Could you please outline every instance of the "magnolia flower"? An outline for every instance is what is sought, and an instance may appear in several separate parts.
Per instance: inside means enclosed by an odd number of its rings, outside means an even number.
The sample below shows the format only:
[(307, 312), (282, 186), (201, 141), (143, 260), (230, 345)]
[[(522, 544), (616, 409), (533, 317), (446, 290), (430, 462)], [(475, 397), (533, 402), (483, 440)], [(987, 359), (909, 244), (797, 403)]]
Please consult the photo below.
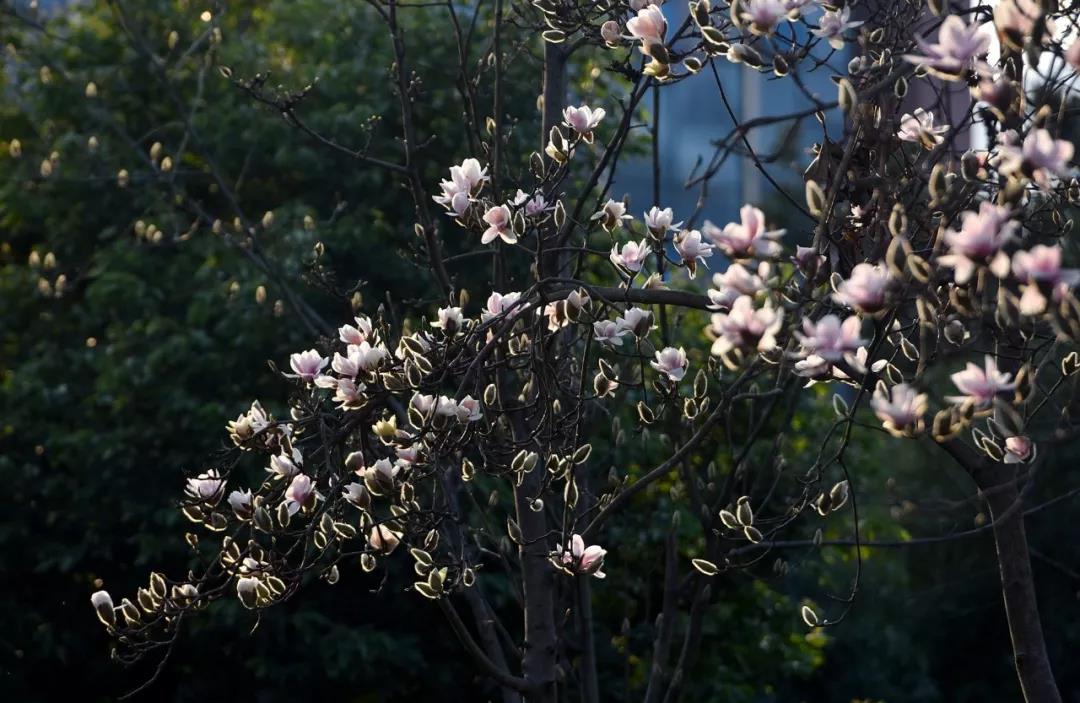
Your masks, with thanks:
[(811, 31), (814, 35), (827, 40), (832, 48), (838, 50), (843, 49), (844, 45), (843, 33), (848, 30), (862, 25), (864, 21), (850, 21), (850, 6), (846, 5), (840, 11), (826, 10), (818, 22), (819, 28)]
[(923, 55), (904, 55), (907, 61), (926, 67), (931, 73), (946, 80), (959, 80), (978, 58), (985, 55), (989, 49), (992, 37), (987, 27), (976, 24), (968, 25), (958, 16), (950, 15), (942, 23), (939, 31), (937, 43), (929, 43), (922, 37), (915, 38)]
[(1061, 269), (1061, 248), (1056, 246), (1036, 245), (1029, 250), (1020, 250), (1013, 255), (1012, 264), (1013, 274), (1024, 284), (1019, 306), (1022, 313), (1026, 315), (1036, 315), (1046, 310), (1047, 300), (1043, 292), (1048, 289), (1055, 301), (1059, 301), (1068, 289), (1080, 282), (1080, 273), (1075, 269)]
[(1029, 437), (1025, 436), (1014, 436), (1005, 439), (1005, 452), (1004, 463), (1009, 464), (1022, 463), (1034, 458), (1035, 446)]
[(809, 276), (814, 274), (825, 262), (825, 257), (817, 252), (814, 247), (797, 246), (795, 255), (791, 259), (800, 270)]
[(853, 315), (841, 322), (838, 316), (830, 314), (815, 322), (808, 319), (803, 321), (803, 331), (794, 333), (802, 346), (804, 353), (816, 355), (829, 362), (837, 362), (867, 342), (860, 338), (861, 322), (859, 316)]
[(688, 362), (686, 354), (683, 348), (666, 347), (662, 350), (655, 352), (655, 361), (650, 362), (650, 365), (659, 372), (664, 374), (672, 381), (677, 382), (681, 380), (684, 376), (688, 367)]
[(285, 493), (285, 505), (289, 514), (293, 515), (303, 508), (308, 509), (313, 506), (318, 496), (315, 490), (313, 481), (306, 474), (297, 474), (292, 480)]
[(901, 140), (920, 144), (926, 149), (931, 149), (943, 141), (943, 135), (949, 131), (949, 126), (945, 125), (934, 127), (934, 114), (918, 107), (913, 114), (904, 114), (901, 118), (897, 137)]
[(785, 20), (789, 10), (783, 0), (745, 0), (742, 6), (741, 20), (749, 23), (749, 28), (752, 33), (762, 36), (770, 35), (775, 31), (781, 20)]
[(384, 525), (377, 525), (371, 528), (368, 539), (368, 544), (377, 552), (388, 555), (394, 551), (400, 542), (402, 533), (394, 531)]
[(483, 216), (483, 220), (489, 225), (482, 235), (480, 243), (487, 244), (499, 238), (509, 245), (517, 242), (517, 237), (512, 228), (511, 221), (512, 216), (509, 208), (505, 204), (489, 208)]
[(750, 205), (744, 205), (740, 210), (740, 223), (728, 223), (722, 230), (707, 220), (704, 225), (704, 234), (716, 244), (727, 255), (734, 258), (749, 258), (755, 256), (771, 257), (779, 254), (782, 248), (780, 243), (775, 240), (783, 236), (784, 230), (766, 231), (764, 213), (759, 209)]
[(466, 158), (460, 165), (451, 167), (451, 177), (455, 182), (459, 182), (465, 185), (468, 190), (472, 191), (478, 189), (484, 182), (488, 180), (488, 175), (486, 167), (482, 168), (479, 161), (474, 158)]
[(674, 237), (674, 248), (692, 273), (696, 273), (696, 261), (704, 259), (713, 255), (713, 247), (708, 244), (703, 244), (701, 240), (702, 234), (697, 230), (683, 230)]
[(598, 578), (605, 578), (605, 574), (601, 571), (606, 551), (598, 545), (585, 546), (583, 538), (579, 534), (574, 534), (571, 539), (570, 548), (566, 549), (560, 544), (556, 545), (552, 560), (555, 565), (568, 573), (575, 574), (592, 575)]
[(850, 277), (839, 284), (833, 296), (836, 301), (853, 308), (860, 312), (871, 314), (878, 312), (885, 306), (886, 298), (891, 279), (887, 269), (879, 264), (860, 263), (853, 268)]
[(395, 486), (395, 480), (401, 468), (386, 458), (380, 458), (372, 466), (364, 468), (362, 474), (365, 484), (370, 491), (376, 495), (382, 495), (392, 492)]
[(238, 446), (244, 442), (270, 426), (270, 418), (258, 401), (254, 401), (248, 412), (238, 416), (236, 420), (227, 423), (227, 429), (233, 442)]
[(905, 384), (900, 384), (888, 389), (883, 383), (878, 386), (870, 402), (875, 414), (889, 433), (898, 437), (912, 437), (920, 433), (923, 427), (922, 418), (927, 411), (928, 405), (927, 395), (918, 393), (915, 389)]
[(345, 500), (354, 506), (365, 510), (370, 504), (370, 497), (364, 485), (355, 481), (344, 486), (342, 494)]
[(494, 292), (488, 297), (485, 309), (482, 312), (481, 317), (482, 321), (486, 322), (496, 317), (506, 314), (511, 317), (516, 316), (520, 310), (520, 306), (514, 306), (520, 298), (520, 292), (511, 292), (504, 294)]
[(339, 339), (344, 343), (348, 345), (358, 345), (366, 341), (373, 336), (373, 329), (372, 324), (369, 318), (365, 316), (359, 316), (354, 319), (357, 323), (355, 327), (347, 324), (339, 328)]
[(714, 273), (712, 282), (716, 289), (711, 289), (707, 292), (711, 303), (710, 307), (717, 309), (727, 309), (739, 297), (743, 295), (753, 296), (766, 289), (763, 279), (768, 275), (769, 266), (765, 261), (759, 265), (757, 275), (738, 263), (732, 263), (724, 273)]
[(999, 393), (1015, 389), (1015, 383), (1010, 383), (1013, 374), (998, 371), (995, 360), (991, 355), (986, 355), (984, 368), (979, 368), (976, 364), (969, 362), (963, 371), (952, 374), (950, 378), (962, 395), (952, 396), (946, 396), (947, 400), (954, 403), (972, 402), (976, 408), (983, 408), (990, 404)]
[(620, 251), (617, 245), (613, 245), (609, 257), (612, 263), (621, 268), (629, 272), (634, 273), (640, 271), (650, 251), (648, 243), (644, 240), (636, 243), (632, 241), (625, 243)]
[(661, 209), (654, 205), (648, 212), (644, 213), (644, 223), (653, 235), (657, 237), (663, 237), (667, 230), (676, 229), (681, 226), (682, 222), (677, 223), (673, 223), (674, 217), (673, 212), (671, 208), (665, 208)]
[(639, 338), (645, 337), (652, 328), (653, 314), (648, 311), (638, 307), (631, 307), (624, 312), (621, 316), (617, 317), (615, 323), (619, 329), (630, 333)]
[(576, 132), (584, 137), (587, 141), (591, 141), (592, 132), (598, 125), (606, 114), (605, 110), (601, 108), (594, 109), (584, 105), (580, 107), (567, 106), (563, 112), (564, 122)]
[(775, 336), (781, 327), (783, 311), (774, 309), (767, 301), (764, 307), (755, 310), (751, 296), (740, 296), (732, 305), (729, 313), (713, 313), (709, 330), (715, 339), (710, 352), (716, 356), (723, 356), (733, 349), (755, 349), (759, 351), (768, 351), (776, 346)]
[[(803, 377), (817, 378), (829, 374), (832, 369), (832, 365), (822, 357), (815, 354), (809, 354), (806, 357), (795, 362), (793, 372), (797, 375)], [(812, 385), (816, 382), (812, 380), (807, 385)]]
[(438, 401), (436, 397), (432, 395), (418, 393), (414, 393), (410, 401), (410, 405), (421, 413), (425, 417), (429, 416), (434, 410)]
[(285, 375), (291, 378), (299, 378), (307, 382), (312, 382), (317, 375), (328, 365), (330, 359), (322, 357), (317, 350), (312, 349), (299, 353), (295, 353), (290, 356), (290, 366), (295, 373)]
[(235, 490), (230, 493), (227, 500), (237, 517), (241, 519), (246, 519), (251, 517), (253, 509), (253, 492), (249, 489), (244, 491)]
[(464, 317), (460, 307), (445, 307), (437, 310), (437, 319), (430, 323), (431, 327), (438, 329), (442, 329), (447, 335), (454, 335), (464, 327)]
[(964, 212), (960, 231), (946, 229), (943, 234), (944, 240), (949, 249), (949, 253), (938, 257), (938, 263), (954, 268), (955, 282), (963, 286), (970, 279), (978, 265), (989, 265), (992, 272), (999, 278), (1005, 278), (1009, 269), (1009, 258), (1001, 249), (1011, 238), (1017, 224), (1009, 220), (1011, 212), (1008, 208), (985, 201), (980, 204), (978, 212)]
[(225, 483), (216, 469), (210, 470), (186, 481), (185, 493), (192, 499), (212, 505), (216, 504), (220, 499)]
[(482, 414), (480, 401), (471, 397), (471, 395), (466, 395), (456, 406), (457, 417), (460, 422), (475, 422), (482, 418)]
[(1073, 41), (1069, 48), (1064, 53), (1066, 62), (1075, 69), (1080, 70), (1080, 39), (1078, 39)]
[(1053, 36), (1054, 24), (1043, 12), (1041, 7), (1037, 0), (1000, 0), (994, 5), (993, 14), (994, 25), (1007, 44), (1017, 50), (1023, 49), (1025, 41), (1035, 33), (1036, 23), (1040, 18), (1044, 18), (1043, 23), (1046, 36)]
[(549, 210), (553, 209), (553, 206), (550, 206), (542, 194), (537, 194), (525, 203), (525, 214), (531, 217), (540, 215)]
[(98, 590), (91, 595), (91, 603), (96, 612), (99, 619), (102, 623), (108, 627), (114, 626), (116, 622), (116, 618), (114, 602), (110, 594), (104, 590)]
[(655, 5), (649, 5), (637, 11), (637, 15), (626, 22), (626, 29), (634, 39), (641, 41), (640, 51), (647, 56), (651, 56), (655, 45), (663, 45), (667, 29), (667, 22), (660, 8)]
[(622, 344), (622, 337), (629, 333), (629, 330), (625, 329), (615, 322), (608, 320), (601, 320), (593, 323), (594, 336), (597, 342), (609, 346), (617, 346)]
[(621, 225), (624, 220), (632, 219), (632, 217), (626, 214), (626, 208), (624, 202), (609, 199), (600, 211), (596, 212), (591, 218), (593, 220), (600, 220), (602, 226), (606, 231), (610, 231)]
[(337, 379), (333, 401), (338, 403), (340, 409), (345, 409), (354, 408), (362, 405), (365, 399), (362, 392), (367, 388), (363, 383), (356, 383), (353, 379), (347, 378)]
[(293, 449), (291, 457), (283, 453), (271, 456), (269, 467), (265, 469), (267, 472), (284, 479), (290, 479), (300, 472), (299, 466), (302, 465), (302, 456), (298, 450)]
[(999, 148), (999, 169), (1002, 174), (1009, 176), (1028, 176), (1043, 188), (1049, 188), (1051, 176), (1064, 177), (1068, 172), (1068, 163), (1074, 153), (1074, 144), (1065, 140), (1055, 140), (1047, 130), (1039, 128), (1030, 131), (1019, 148), (1015, 144), (1015, 132), (1002, 136), (1002, 143)]
[(382, 346), (373, 346), (365, 341), (357, 345), (350, 345), (348, 348), (349, 359), (361, 370), (366, 371), (372, 371), (376, 369), (388, 355), (388, 351)]
[(479, 161), (473, 158), (464, 159), (462, 164), (451, 168), (451, 179), (440, 182), (443, 194), (433, 197), (434, 201), (444, 207), (453, 214), (459, 217), (463, 216), (471, 201), (471, 197), (487, 179), (487, 168), (481, 168)]

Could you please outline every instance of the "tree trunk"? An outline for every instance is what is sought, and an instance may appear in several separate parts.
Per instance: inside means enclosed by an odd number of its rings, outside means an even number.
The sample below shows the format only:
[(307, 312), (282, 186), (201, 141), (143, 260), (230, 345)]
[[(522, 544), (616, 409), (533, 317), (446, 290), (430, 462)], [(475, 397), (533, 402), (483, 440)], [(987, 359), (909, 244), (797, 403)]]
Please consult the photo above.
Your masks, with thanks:
[(1060, 703), (1062, 699), (1055, 683), (1048, 656), (1038, 611), (1022, 510), (1014, 467), (996, 463), (976, 473), (976, 480), (989, 505), (1001, 579), (1004, 602), (1013, 651), (1014, 662), (1025, 703)]

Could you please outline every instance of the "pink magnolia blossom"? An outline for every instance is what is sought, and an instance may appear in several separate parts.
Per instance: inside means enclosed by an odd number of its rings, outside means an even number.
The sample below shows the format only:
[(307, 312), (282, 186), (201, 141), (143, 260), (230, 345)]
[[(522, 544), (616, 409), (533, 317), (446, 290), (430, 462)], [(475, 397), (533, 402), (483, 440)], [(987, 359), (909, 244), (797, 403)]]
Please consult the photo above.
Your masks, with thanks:
[(520, 292), (510, 292), (503, 294), (494, 292), (489, 295), (486, 306), (481, 315), (482, 321), (486, 322), (507, 313), (511, 317), (515, 316), (521, 311), (521, 306), (515, 306), (521, 296)]
[(565, 549), (562, 544), (556, 545), (552, 558), (554, 564), (569, 573), (587, 575), (591, 575), (601, 579), (605, 578), (605, 574), (601, 571), (606, 551), (598, 545), (585, 546), (583, 538), (575, 533), (571, 538), (570, 549)]
[(622, 221), (634, 219), (626, 211), (625, 203), (610, 198), (601, 209), (592, 215), (591, 219), (600, 221), (601, 225), (606, 231), (610, 231), (622, 225)]
[(684, 376), (688, 367), (688, 362), (685, 350), (681, 347), (677, 349), (673, 347), (667, 347), (662, 350), (655, 352), (655, 360), (649, 363), (652, 367), (659, 372), (664, 374), (672, 381), (677, 382), (681, 380)]
[(1080, 70), (1080, 37), (1072, 42), (1068, 49), (1065, 50), (1064, 54), (1066, 62), (1075, 69)]
[(811, 31), (814, 35), (827, 40), (833, 49), (840, 50), (844, 48), (845, 43), (843, 37), (845, 31), (862, 25), (864, 21), (850, 21), (850, 6), (846, 5), (838, 11), (830, 10), (825, 11), (818, 22), (819, 28)]
[(622, 345), (622, 337), (629, 334), (629, 330), (622, 327), (616, 322), (608, 320), (601, 320), (593, 323), (594, 334), (596, 341), (610, 347)]
[(816, 355), (829, 362), (838, 362), (867, 342), (860, 337), (861, 321), (858, 316), (852, 315), (842, 322), (838, 316), (829, 314), (816, 321), (804, 320), (802, 332), (795, 331), (795, 335), (803, 347), (803, 353)]
[(871, 407), (887, 431), (896, 436), (913, 436), (921, 432), (923, 426), (922, 419), (928, 408), (927, 395), (918, 393), (915, 389), (905, 384), (901, 384), (888, 388), (883, 384), (879, 384), (870, 402)]
[(373, 337), (373, 327), (370, 319), (366, 316), (359, 316), (355, 318), (356, 326), (346, 324), (339, 328), (339, 339), (344, 343), (348, 345), (358, 345), (368, 340)]
[(400, 543), (402, 533), (394, 531), (384, 525), (377, 525), (371, 528), (368, 538), (368, 543), (375, 551), (385, 555), (392, 553)]
[(817, 252), (814, 247), (796, 246), (796, 252), (792, 259), (798, 268), (807, 275), (813, 275), (825, 263), (825, 257)]
[(1005, 452), (1004, 463), (1009, 464), (1024, 463), (1034, 458), (1035, 452), (1035, 445), (1028, 436), (1014, 436), (1005, 439)]
[(653, 328), (653, 317), (652, 313), (644, 309), (637, 307), (631, 307), (624, 312), (621, 316), (617, 317), (615, 322), (619, 329), (623, 330), (639, 338), (645, 337)]
[(745, 0), (742, 6), (741, 20), (748, 23), (751, 33), (761, 36), (767, 36), (773, 34), (781, 21), (786, 20), (789, 9), (783, 0)]
[(702, 234), (697, 230), (683, 230), (674, 237), (674, 248), (687, 266), (692, 274), (696, 272), (696, 264), (698, 260), (704, 261), (704, 259), (713, 256), (713, 246), (702, 242)]
[(480, 187), (488, 178), (487, 169), (481, 167), (479, 161), (473, 158), (467, 158), (460, 165), (451, 167), (451, 178), (440, 183), (442, 194), (433, 197), (434, 201), (456, 216), (463, 216), (474, 194), (478, 191)]
[(364, 508), (369, 505), (370, 499), (367, 491), (363, 484), (357, 481), (353, 481), (343, 487), (342, 494), (346, 501), (354, 506)]
[(891, 279), (890, 275), (885, 267), (879, 264), (871, 264), (863, 262), (854, 267), (849, 278), (839, 284), (833, 297), (838, 302), (853, 308), (860, 312), (871, 314), (878, 312), (884, 308)]
[(1043, 188), (1049, 188), (1051, 176), (1063, 177), (1067, 175), (1069, 170), (1068, 163), (1074, 155), (1074, 145), (1068, 141), (1053, 138), (1047, 130), (1039, 128), (1031, 130), (1024, 139), (1020, 148), (1015, 145), (1015, 133), (1007, 133), (1001, 137), (1002, 142), (999, 147), (999, 169), (1002, 174), (1009, 176), (1028, 176)]
[(295, 373), (285, 375), (291, 378), (299, 378), (307, 382), (312, 382), (315, 378), (329, 362), (329, 359), (321, 356), (317, 350), (313, 349), (290, 355), (290, 366)]
[(1012, 264), (1013, 274), (1024, 284), (1020, 304), (1020, 310), (1023, 314), (1032, 315), (1041, 313), (1046, 310), (1047, 300), (1044, 291), (1049, 291), (1054, 301), (1059, 301), (1069, 288), (1080, 283), (1080, 271), (1073, 269), (1062, 269), (1061, 264), (1062, 251), (1059, 246), (1036, 245), (1029, 250), (1019, 250), (1013, 255)]
[(585, 105), (578, 107), (569, 106), (564, 109), (563, 114), (564, 122), (576, 132), (582, 136), (591, 137), (592, 132), (600, 123), (606, 113), (604, 109), (600, 108), (593, 109)]
[(647, 241), (643, 240), (639, 242), (630, 241), (624, 244), (620, 251), (617, 245), (613, 246), (609, 255), (611, 262), (617, 266), (629, 272), (634, 273), (640, 271), (646, 259), (650, 252), (650, 248)]
[(938, 257), (938, 262), (954, 269), (955, 282), (962, 285), (970, 280), (978, 265), (988, 265), (993, 273), (1003, 279), (1009, 271), (1009, 258), (1001, 249), (1011, 238), (1018, 224), (1010, 220), (1011, 210), (984, 200), (980, 205), (978, 212), (964, 212), (960, 230), (946, 229), (943, 236), (950, 253)]
[(466, 395), (462, 400), (458, 401), (456, 407), (457, 419), (461, 422), (474, 422), (479, 420), (483, 417), (481, 407), (480, 401), (474, 398), (470, 395)]
[(517, 243), (517, 237), (512, 228), (512, 215), (510, 210), (505, 204), (489, 208), (483, 216), (484, 222), (488, 224), (488, 228), (482, 233), (481, 243), (488, 244), (498, 238), (509, 244)]
[(431, 327), (438, 329), (442, 329), (447, 335), (456, 335), (464, 326), (465, 320), (462, 311), (460, 307), (445, 307), (437, 310), (437, 319), (430, 323)]
[(252, 516), (253, 508), (253, 492), (249, 489), (244, 491), (235, 490), (230, 493), (227, 499), (229, 505), (240, 519), (246, 519)]
[(1046, 35), (1053, 36), (1054, 24), (1050, 19), (1046, 18), (1037, 0), (998, 0), (994, 6), (993, 13), (994, 24), (1005, 41), (1015, 49), (1022, 49), (1025, 41), (1035, 33), (1036, 23), (1040, 18), (1044, 18), (1043, 23)]
[(768, 277), (769, 265), (765, 262), (760, 262), (756, 275), (739, 263), (733, 263), (723, 272), (714, 274), (712, 280), (715, 289), (710, 289), (707, 293), (710, 300), (710, 307), (714, 309), (729, 309), (734, 301), (742, 295), (754, 296), (766, 288), (763, 278)]
[(648, 212), (644, 213), (644, 223), (653, 235), (657, 237), (662, 237), (668, 230), (675, 229), (681, 226), (682, 222), (677, 223), (673, 223), (674, 217), (673, 212), (671, 208), (660, 208), (654, 205)]
[(211, 469), (206, 472), (202, 473), (195, 477), (187, 479), (185, 489), (186, 494), (191, 498), (198, 501), (214, 505), (220, 500), (225, 483), (216, 469)]
[(767, 352), (776, 346), (776, 335), (781, 328), (783, 311), (774, 309), (768, 302), (760, 309), (755, 309), (751, 296), (741, 296), (733, 304), (729, 313), (713, 313), (709, 330), (715, 338), (711, 350), (712, 355), (721, 356), (733, 349), (748, 349)]
[(905, 55), (904, 58), (910, 62), (926, 67), (931, 73), (945, 80), (959, 80), (970, 69), (974, 66), (976, 60), (986, 54), (990, 47), (992, 35), (987, 27), (977, 24), (967, 25), (958, 15), (950, 15), (941, 23), (937, 43), (930, 43), (923, 37), (915, 38), (923, 55)]
[(337, 382), (334, 388), (335, 392), (333, 399), (341, 409), (352, 409), (361, 406), (366, 399), (362, 392), (367, 389), (364, 383), (357, 383), (354, 379), (348, 378), (340, 378)]
[(949, 131), (949, 125), (934, 126), (935, 119), (933, 113), (917, 108), (913, 114), (904, 114), (901, 118), (897, 137), (901, 140), (920, 144), (927, 149), (931, 149), (943, 141), (943, 135)]
[(525, 212), (527, 216), (534, 217), (538, 216), (554, 208), (554, 206), (548, 204), (543, 194), (538, 193), (525, 203)]
[(962, 371), (953, 374), (949, 377), (962, 395), (947, 396), (946, 399), (954, 403), (972, 402), (976, 408), (983, 408), (990, 404), (999, 393), (1015, 389), (1015, 383), (1011, 383), (1012, 374), (998, 371), (995, 359), (991, 355), (986, 355), (983, 369), (970, 361)]
[(305, 474), (297, 474), (292, 480), (285, 493), (285, 502), (286, 508), (290, 515), (294, 515), (302, 509), (307, 509), (313, 506), (318, 496), (311, 478)]
[(649, 5), (638, 10), (636, 16), (627, 21), (626, 28), (632, 37), (641, 42), (640, 52), (651, 57), (654, 45), (663, 45), (667, 29), (667, 21), (659, 7), (655, 5)]
[(298, 450), (294, 449), (290, 455), (283, 452), (270, 457), (269, 465), (266, 469), (267, 473), (270, 473), (277, 477), (284, 479), (290, 479), (301, 472), (299, 467), (303, 464), (302, 456)]
[(759, 209), (750, 205), (744, 205), (740, 210), (740, 223), (729, 223), (722, 229), (708, 221), (703, 225), (704, 234), (728, 256), (734, 258), (748, 258), (756, 256), (770, 257), (778, 255), (782, 249), (781, 244), (775, 240), (783, 236), (784, 230), (766, 231), (764, 213)]

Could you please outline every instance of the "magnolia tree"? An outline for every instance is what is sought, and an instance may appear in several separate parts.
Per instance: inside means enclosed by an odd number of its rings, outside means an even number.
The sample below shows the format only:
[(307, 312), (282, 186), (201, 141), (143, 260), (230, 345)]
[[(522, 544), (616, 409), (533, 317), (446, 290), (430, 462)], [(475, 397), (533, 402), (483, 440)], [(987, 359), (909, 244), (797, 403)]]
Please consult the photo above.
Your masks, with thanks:
[[(1060, 138), (1080, 64), (1076, 4), (1014, 0), (967, 8), (917, 2), (839, 4), (826, 0), (697, 0), (687, 14), (645, 0), (403, 3), (371, 0), (369, 10), (393, 38), (389, 87), (399, 99), (402, 131), (396, 142), (344, 145), (304, 124), (299, 110), (310, 89), (292, 93), (221, 70), (253, 99), (276, 108), (305, 137), (398, 177), (415, 205), (415, 246), (429, 264), (437, 302), (355, 315), (288, 358), (289, 415), (275, 418), (257, 401), (227, 425), (232, 447), (186, 481), (181, 504), (201, 566), (185, 575), (150, 574), (149, 585), (120, 600), (101, 590), (91, 598), (123, 661), (172, 645), (184, 621), (218, 598), (234, 598), (256, 611), (296, 596), (315, 577), (345, 584), (360, 571), (415, 572), (408, 595), (445, 615), (469, 659), (505, 701), (601, 700), (591, 605), (623, 568), (607, 555), (614, 526), (661, 482), (675, 483), (670, 534), (654, 558), (665, 567), (645, 699), (678, 700), (694, 663), (717, 581), (795, 543), (785, 533), (825, 517), (846, 524), (859, 548), (858, 471), (848, 452), (857, 432), (883, 443), (919, 442), (939, 453), (942, 471), (965, 475), (992, 518), (976, 531), (992, 532), (1019, 684), (1027, 701), (1059, 701), (1039, 618), (1024, 525), (1025, 503), (1047, 445), (1071, 441), (1080, 308), (1062, 250), (1080, 188), (1072, 176), (1073, 145)], [(701, 145), (703, 169), (688, 182), (702, 194), (695, 211), (675, 213), (662, 202), (630, 204), (610, 197), (617, 167), (636, 133), (645, 97), (687, 80), (726, 99), (719, 63), (766, 75), (804, 96), (806, 109), (781, 116), (751, 116), (723, 141)], [(425, 96), (412, 62), (425, 40), (402, 30), (402, 12), (436, 12), (459, 47), (458, 84), (470, 151), (433, 155), (415, 124)], [(710, 181), (731, 154), (751, 160), (793, 213), (786, 232), (767, 221), (758, 203), (744, 204), (733, 223), (702, 221)], [(755, 129), (813, 118), (817, 135), (803, 193), (784, 190), (749, 138)], [(532, 154), (507, 153), (514, 124), (504, 103), (507, 62), (535, 58), (543, 132)], [(814, 383), (830, 387), (834, 416), (808, 461), (791, 461), (782, 434), (797, 399)], [(593, 448), (620, 444), (628, 408), (640, 431), (653, 433), (666, 458), (643, 470), (597, 470)], [(605, 102), (568, 100), (568, 84), (585, 55), (607, 67), (619, 89)], [(484, 583), (493, 570), (511, 579), (521, 612), (517, 623), (498, 618)], [(802, 607), (805, 628), (826, 628), (845, 619), (859, 589), (855, 572), (850, 591), (825, 608)], [(461, 289), (456, 268), (463, 260), (489, 267), (491, 288), (478, 297)], [(803, 80), (812, 71), (828, 73), (836, 95), (815, 96)], [(226, 204), (197, 213), (205, 225), (235, 217)], [(647, 130), (655, 166), (663, 162), (655, 120)], [(424, 176), (434, 157), (449, 174), (439, 183)], [(696, 470), (701, 457), (725, 456), (724, 467)], [(842, 133), (826, 129), (831, 111), (841, 116)], [(451, 238), (466, 254), (443, 254)]]

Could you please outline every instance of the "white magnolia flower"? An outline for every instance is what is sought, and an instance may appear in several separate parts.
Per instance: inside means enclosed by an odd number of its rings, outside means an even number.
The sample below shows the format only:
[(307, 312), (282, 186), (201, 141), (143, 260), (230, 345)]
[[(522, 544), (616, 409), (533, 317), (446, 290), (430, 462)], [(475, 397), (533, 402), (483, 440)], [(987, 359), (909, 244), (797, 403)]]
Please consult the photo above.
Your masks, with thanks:
[(685, 375), (688, 366), (688, 362), (686, 354), (683, 348), (666, 347), (662, 350), (656, 352), (654, 361), (650, 362), (650, 365), (659, 372), (664, 374), (671, 380), (677, 382), (681, 380)]

